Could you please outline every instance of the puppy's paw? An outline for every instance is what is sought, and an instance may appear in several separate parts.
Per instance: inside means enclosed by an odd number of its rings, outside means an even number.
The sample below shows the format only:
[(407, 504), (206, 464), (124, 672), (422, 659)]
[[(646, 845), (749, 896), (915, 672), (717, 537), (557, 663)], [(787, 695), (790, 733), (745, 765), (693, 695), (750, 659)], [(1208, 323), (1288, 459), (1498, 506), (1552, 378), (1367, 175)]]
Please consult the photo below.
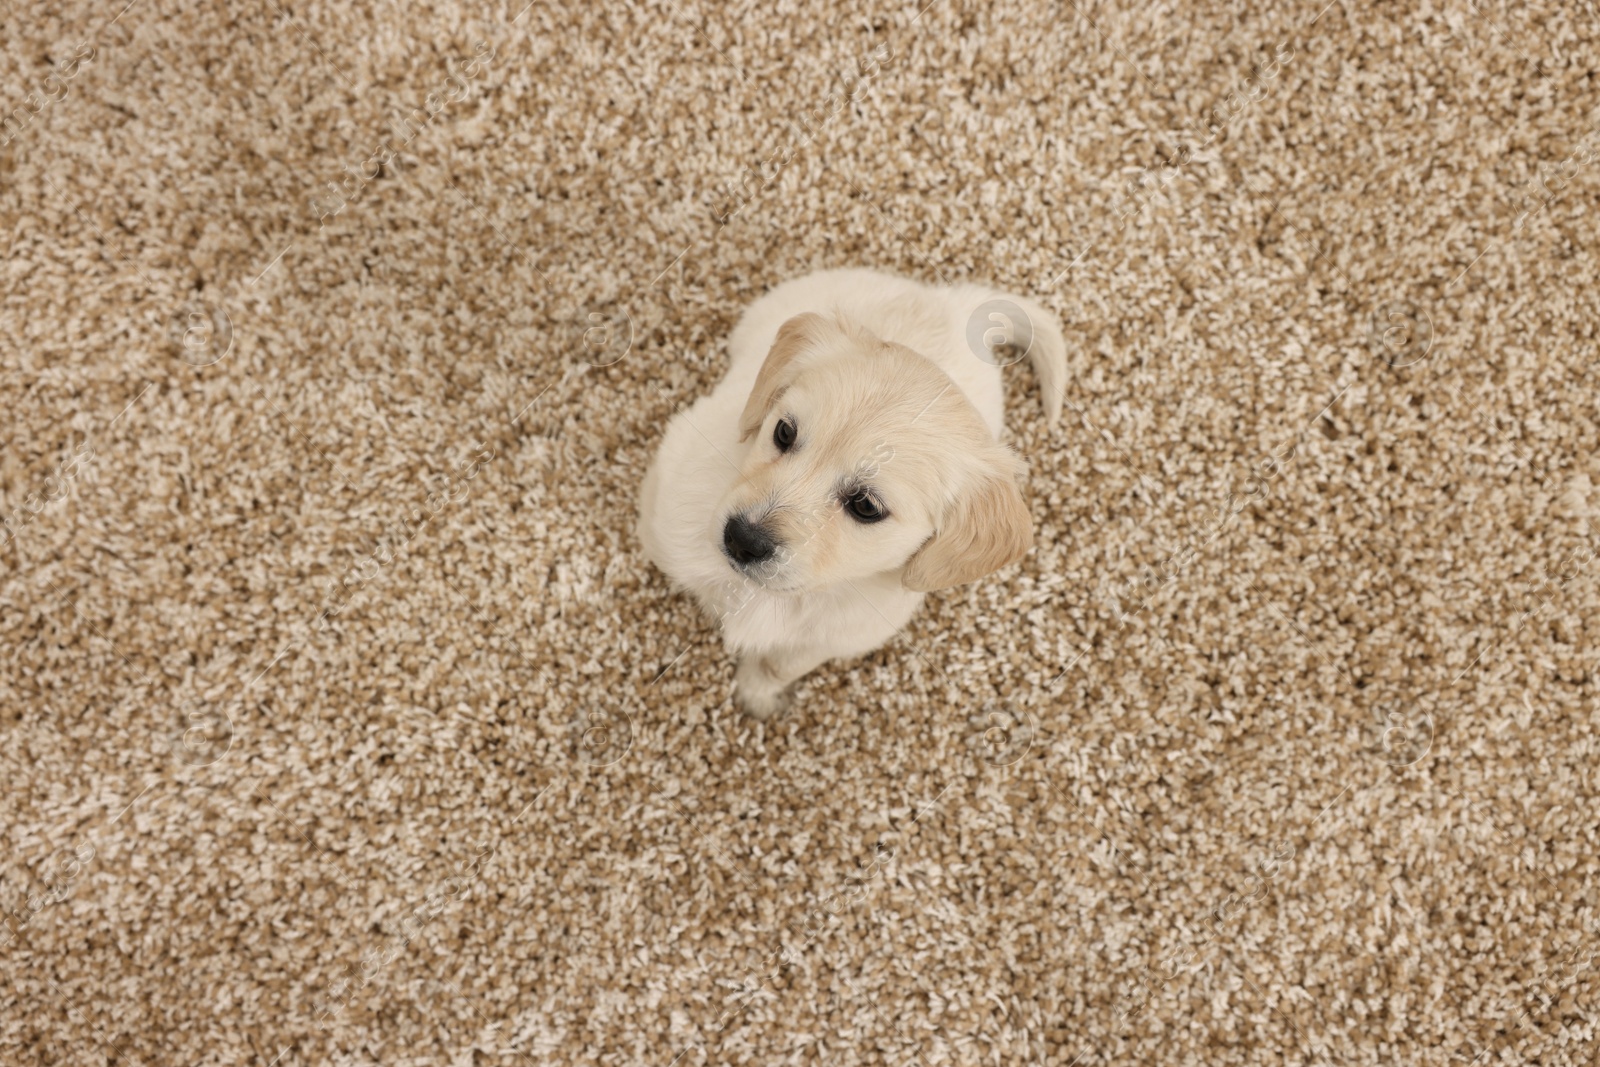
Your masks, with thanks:
[(769, 667), (759, 656), (747, 656), (740, 658), (735, 677), (735, 698), (742, 711), (754, 718), (764, 720), (772, 718), (788, 706), (787, 684), (774, 676)]

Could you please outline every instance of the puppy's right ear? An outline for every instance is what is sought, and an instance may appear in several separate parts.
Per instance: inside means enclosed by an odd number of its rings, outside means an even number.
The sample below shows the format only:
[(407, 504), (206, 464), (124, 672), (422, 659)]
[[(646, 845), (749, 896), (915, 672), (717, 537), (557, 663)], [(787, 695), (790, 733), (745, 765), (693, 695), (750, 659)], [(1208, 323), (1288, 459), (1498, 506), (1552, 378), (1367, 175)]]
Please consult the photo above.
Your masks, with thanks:
[(794, 316), (782, 324), (759, 372), (740, 419), (740, 442), (749, 440), (759, 429), (769, 409), (790, 382), (798, 369), (797, 360), (821, 335), (827, 324), (821, 315), (808, 312)]

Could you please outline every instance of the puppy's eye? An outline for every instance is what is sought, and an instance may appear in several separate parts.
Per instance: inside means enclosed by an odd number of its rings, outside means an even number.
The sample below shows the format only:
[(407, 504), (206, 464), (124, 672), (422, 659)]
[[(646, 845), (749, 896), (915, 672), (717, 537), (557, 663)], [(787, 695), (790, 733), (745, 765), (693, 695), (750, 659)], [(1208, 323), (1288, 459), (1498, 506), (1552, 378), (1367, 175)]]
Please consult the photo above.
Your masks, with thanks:
[(779, 420), (774, 428), (773, 442), (780, 452), (786, 452), (794, 445), (797, 435), (796, 425), (790, 420), (785, 418)]
[(887, 517), (887, 511), (867, 493), (863, 491), (856, 493), (845, 499), (844, 504), (846, 509), (858, 521), (869, 524), (877, 522)]

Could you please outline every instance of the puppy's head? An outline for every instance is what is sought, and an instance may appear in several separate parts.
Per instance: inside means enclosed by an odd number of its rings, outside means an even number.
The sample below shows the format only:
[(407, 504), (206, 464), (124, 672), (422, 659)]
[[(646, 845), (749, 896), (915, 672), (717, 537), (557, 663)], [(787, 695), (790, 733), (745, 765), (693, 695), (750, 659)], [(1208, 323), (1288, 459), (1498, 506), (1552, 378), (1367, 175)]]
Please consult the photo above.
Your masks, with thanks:
[(1031, 520), (1015, 480), (1021, 464), (1012, 452), (994, 440), (975, 409), (946, 374), (914, 351), (812, 313), (785, 322), (759, 373), (741, 418), (741, 440), (751, 445), (737, 479), (719, 502), (712, 531), (731, 567), (773, 592), (797, 593), (871, 575), (899, 571), (904, 587), (923, 592), (970, 582), (1020, 558), (1032, 544)]

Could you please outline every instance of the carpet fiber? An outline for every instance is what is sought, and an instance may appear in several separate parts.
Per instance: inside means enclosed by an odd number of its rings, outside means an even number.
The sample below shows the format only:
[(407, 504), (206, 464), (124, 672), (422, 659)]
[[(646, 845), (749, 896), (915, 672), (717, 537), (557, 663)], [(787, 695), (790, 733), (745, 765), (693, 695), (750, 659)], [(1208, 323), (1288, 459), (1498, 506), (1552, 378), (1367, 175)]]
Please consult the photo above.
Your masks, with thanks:
[[(1408, 1064), (1600, 1064), (1599, 354), (1596, 350), (1600, 43), (1593, 4), (1106, 4), (550, 2), (472, 5), (13, 1), (0, 16), (0, 401), (0, 1062), (94, 1064)], [(983, 277), (1057, 311), (1073, 349), (1065, 417), (1048, 430), (1027, 365), (1007, 369), (1009, 441), (1025, 455), (1037, 546), (1018, 566), (933, 598), (907, 632), (862, 662), (829, 665), (802, 683), (793, 712), (766, 725), (739, 716), (717, 632), (643, 560), (633, 533), (635, 491), (668, 417), (717, 381), (739, 310), (781, 279), (860, 264), (936, 281)]]

